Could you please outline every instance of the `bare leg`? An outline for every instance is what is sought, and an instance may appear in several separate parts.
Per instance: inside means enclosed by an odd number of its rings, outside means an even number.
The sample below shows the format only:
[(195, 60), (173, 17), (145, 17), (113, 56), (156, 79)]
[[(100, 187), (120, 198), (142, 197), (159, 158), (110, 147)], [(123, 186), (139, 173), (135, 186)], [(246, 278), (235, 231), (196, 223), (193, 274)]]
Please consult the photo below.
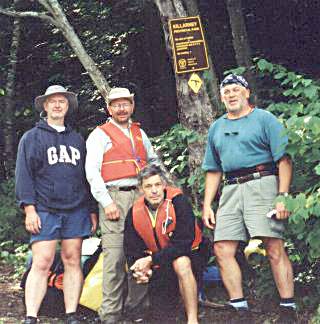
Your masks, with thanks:
[(83, 281), (83, 274), (81, 268), (80, 262), (81, 254), (82, 238), (77, 238), (73, 239), (67, 239), (62, 241), (61, 250), (61, 256), (64, 266), (63, 288), (66, 313), (76, 312), (82, 289)]
[(197, 324), (198, 322), (197, 313), (198, 315), (197, 285), (195, 278), (192, 270), (190, 258), (185, 256), (182, 256), (173, 261), (173, 266), (174, 270), (177, 275), (179, 284), (180, 293), (181, 293), (187, 315), (188, 320), (188, 324)]
[(284, 246), (283, 240), (275, 238), (263, 238), (267, 253), (269, 259), (275, 282), (281, 298), (292, 298), (294, 295), (293, 272), (291, 263), (285, 251)]
[(37, 317), (38, 312), (42, 301), (45, 295), (47, 290), (48, 274), (54, 258), (56, 246), (57, 241), (53, 240), (54, 241), (37, 241), (32, 244), (32, 266), (27, 278), (25, 290), (25, 300), (26, 306), (27, 316)]
[(214, 243), (214, 250), (220, 270), (221, 275), (224, 285), (228, 292), (230, 300), (231, 299), (243, 298), (242, 280), (242, 276), (240, 268), (235, 258), (236, 252), (238, 245), (239, 241), (219, 241)]

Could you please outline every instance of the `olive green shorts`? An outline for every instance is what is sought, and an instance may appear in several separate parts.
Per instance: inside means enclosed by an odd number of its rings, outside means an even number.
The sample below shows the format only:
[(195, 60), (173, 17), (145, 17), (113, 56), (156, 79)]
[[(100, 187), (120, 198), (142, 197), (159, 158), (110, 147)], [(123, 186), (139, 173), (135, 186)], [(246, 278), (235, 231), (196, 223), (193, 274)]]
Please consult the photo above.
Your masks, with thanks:
[(223, 189), (219, 204), (218, 210), (216, 214), (216, 227), (214, 233), (214, 241), (230, 240), (241, 241), (245, 241), (249, 238), (258, 237), (262, 237), (283, 238), (286, 221), (269, 218), (265, 215), (274, 208), (275, 199), (278, 191), (278, 179), (275, 175), (267, 176), (240, 184), (226, 185)]

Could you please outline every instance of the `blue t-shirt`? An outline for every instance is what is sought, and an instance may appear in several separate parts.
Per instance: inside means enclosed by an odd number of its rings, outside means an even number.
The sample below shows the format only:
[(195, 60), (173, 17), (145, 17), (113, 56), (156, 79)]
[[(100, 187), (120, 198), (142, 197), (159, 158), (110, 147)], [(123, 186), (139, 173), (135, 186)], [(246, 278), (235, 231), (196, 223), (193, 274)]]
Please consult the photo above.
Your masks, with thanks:
[(234, 171), (239, 169), (252, 167), (259, 164), (278, 161), (285, 153), (285, 150), (288, 140), (283, 126), (272, 113), (258, 108), (255, 108), (251, 113), (238, 119), (228, 119), (226, 115), (222, 116), (212, 124), (209, 130), (207, 147), (202, 167), (205, 171), (218, 171), (227, 172)]

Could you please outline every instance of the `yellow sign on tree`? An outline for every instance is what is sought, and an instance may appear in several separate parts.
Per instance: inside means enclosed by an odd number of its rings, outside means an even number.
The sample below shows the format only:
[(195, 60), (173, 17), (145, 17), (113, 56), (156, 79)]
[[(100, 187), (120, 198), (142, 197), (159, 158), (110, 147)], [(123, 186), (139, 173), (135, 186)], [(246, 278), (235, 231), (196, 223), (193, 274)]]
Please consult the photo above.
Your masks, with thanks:
[(199, 91), (201, 87), (203, 82), (199, 76), (195, 73), (193, 73), (190, 77), (188, 83), (189, 87), (197, 94)]

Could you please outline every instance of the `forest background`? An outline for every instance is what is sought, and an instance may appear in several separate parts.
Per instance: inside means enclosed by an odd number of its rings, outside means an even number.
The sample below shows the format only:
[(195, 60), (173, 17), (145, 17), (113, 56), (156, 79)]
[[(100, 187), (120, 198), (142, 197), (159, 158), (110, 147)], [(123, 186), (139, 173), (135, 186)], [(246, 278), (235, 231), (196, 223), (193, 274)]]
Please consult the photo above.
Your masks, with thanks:
[[(8, 262), (17, 262), (18, 251), (24, 251), (20, 244), (28, 239), (23, 226), (23, 215), (16, 207), (14, 195), (14, 172), (17, 144), (23, 133), (32, 127), (39, 118), (33, 107), (33, 99), (52, 84), (62, 84), (78, 94), (80, 110), (70, 122), (86, 137), (93, 128), (106, 120), (104, 99), (108, 88), (116, 86), (127, 87), (136, 94), (136, 110), (134, 118), (140, 122), (153, 141), (166, 166), (192, 198), (195, 210), (199, 216), (204, 182), (200, 167), (207, 129), (211, 122), (223, 113), (223, 108), (219, 102), (218, 84), (225, 72), (231, 70), (246, 74), (254, 94), (253, 99), (258, 105), (273, 112), (284, 123), (290, 139), (289, 151), (295, 162), (295, 178), (291, 189), (292, 195), (285, 201), (292, 212), (289, 222), (286, 244), (294, 266), (299, 308), (309, 308), (314, 314), (315, 320), (320, 319), (320, 181), (320, 72), (319, 65), (320, 49), (319, 30), (320, 2), (291, 0), (276, 1), (242, 0), (209, 1), (199, 0), (138, 0), (106, 1), (40, 0), (36, 1), (2, 0), (0, 6), (0, 104), (2, 113), (0, 117), (0, 239), (0, 258)], [(189, 74), (175, 76), (167, 26), (167, 18), (200, 15), (209, 52), (210, 69), (198, 73), (205, 83), (197, 95), (187, 85)], [(270, 271), (265, 259), (256, 257), (251, 266), (255, 274), (254, 283), (247, 283), (258, 297), (270, 300), (277, 298)], [(89, 57), (95, 62), (98, 72), (91, 71), (70, 42), (67, 31), (57, 21), (57, 4), (74, 30)], [(91, 76), (99, 72), (103, 75), (100, 80)]]

